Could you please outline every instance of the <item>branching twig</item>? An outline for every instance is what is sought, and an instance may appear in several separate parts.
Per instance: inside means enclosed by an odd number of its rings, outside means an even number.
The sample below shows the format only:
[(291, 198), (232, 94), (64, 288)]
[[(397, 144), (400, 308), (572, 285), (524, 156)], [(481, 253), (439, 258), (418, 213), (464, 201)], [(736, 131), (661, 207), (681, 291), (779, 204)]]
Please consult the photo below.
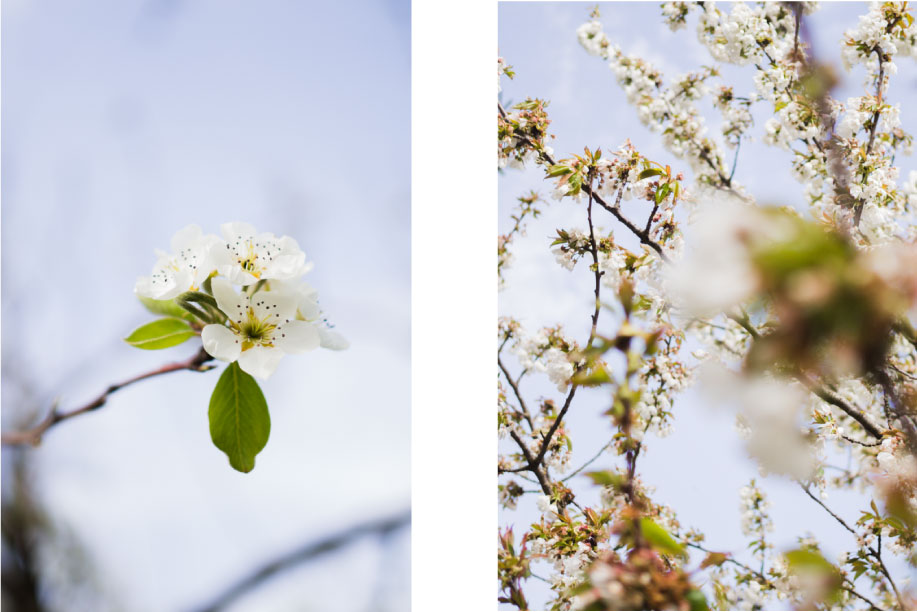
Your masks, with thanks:
[[(609, 205), (605, 200), (588, 185), (583, 185), (582, 190), (593, 198), (595, 202), (609, 212), (621, 223), (630, 230), (633, 234), (639, 238), (641, 243), (645, 244), (654, 250), (660, 257), (663, 261), (670, 262), (670, 258), (664, 253), (661, 246), (650, 238), (647, 232), (642, 231), (621, 213), (617, 205), (613, 206)], [(555, 160), (547, 153), (543, 151), (538, 152), (546, 162), (551, 165), (556, 165)], [(501, 104), (498, 103), (498, 110), (501, 116), (505, 119), (507, 115)], [(519, 138), (525, 141), (534, 148), (534, 143), (524, 135), (520, 135)]]
[(86, 405), (67, 412), (58, 412), (56, 405), (43, 420), (35, 426), (27, 430), (18, 432), (7, 432), (2, 434), (2, 445), (18, 445), (29, 444), (34, 446), (39, 444), (46, 431), (61, 422), (80, 415), (97, 409), (105, 405), (110, 395), (125, 387), (146, 379), (172, 372), (185, 370), (196, 371), (205, 371), (212, 368), (204, 365), (213, 359), (202, 347), (194, 356), (184, 361), (172, 363), (121, 382), (111, 385), (97, 397)]
[(597, 453), (578, 468), (568, 475), (560, 481), (564, 482), (568, 480), (575, 476), (595, 461), (609, 448), (613, 445), (613, 441), (610, 441), (604, 445)]
[(503, 374), (513, 391), (516, 398), (520, 405), (524, 417), (528, 423), (530, 428), (534, 429), (534, 427), (530, 413), (525, 403), (521, 393), (518, 387), (518, 383), (512, 379), (507, 369), (498, 354), (498, 365)]
[[(899, 592), (890, 574), (881, 557), (881, 551), (866, 545), (866, 547), (871, 556), (875, 558), (879, 565), (882, 573), (888, 581), (895, 594), (896, 598), (901, 609), (905, 609)], [(830, 509), (819, 499), (811, 493), (807, 486), (800, 482), (799, 484), (806, 494), (827, 512), (841, 525), (848, 531), (856, 537), (858, 537), (857, 532), (852, 528), (839, 516)]]
[[(599, 267), (597, 251), (592, 222), (592, 202), (595, 195), (590, 183), (587, 193), (590, 197), (587, 212), (588, 222), (590, 229), (590, 251), (593, 257), (595, 284), (595, 305), (593, 314), (591, 318), (592, 324), (589, 337), (585, 348), (590, 349), (595, 336), (601, 307), (601, 297), (600, 299), (602, 273)], [(573, 383), (560, 412), (545, 436), (538, 454), (533, 465), (537, 467), (543, 460), (547, 452), (551, 439), (559, 427), (571, 403), (577, 388), (577, 384)], [(626, 184), (622, 183), (617, 196), (619, 202)]]

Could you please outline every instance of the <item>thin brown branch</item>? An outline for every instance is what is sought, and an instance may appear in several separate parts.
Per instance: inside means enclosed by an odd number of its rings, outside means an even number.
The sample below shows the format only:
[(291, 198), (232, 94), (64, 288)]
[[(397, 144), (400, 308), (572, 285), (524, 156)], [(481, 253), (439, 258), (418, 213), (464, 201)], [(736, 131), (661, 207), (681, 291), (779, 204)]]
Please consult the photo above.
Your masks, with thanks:
[(499, 355), (498, 356), (498, 365), (503, 374), (513, 391), (516, 398), (519, 403), (522, 413), (528, 423), (530, 428), (534, 430), (531, 414), (526, 405), (517, 383), (517, 382), (513, 380)]
[[(589, 337), (585, 349), (590, 349), (595, 338), (601, 303), (600, 299), (601, 285), (600, 281), (602, 273), (599, 268), (597, 249), (594, 234), (592, 218), (592, 203), (595, 196), (590, 184), (587, 192), (590, 196), (587, 215), (590, 232), (590, 251), (593, 257), (595, 284), (595, 305), (591, 319), (592, 323)], [(540, 465), (546, 455), (550, 442), (560, 425), (570, 406), (577, 388), (576, 383), (571, 383), (571, 388), (561, 410), (546, 435), (533, 465), (536, 467)], [(619, 189), (617, 199), (621, 199), (625, 185), (623, 183)]]
[(29, 429), (17, 432), (6, 432), (2, 434), (2, 445), (23, 445), (27, 444), (37, 446), (41, 441), (44, 435), (49, 429), (62, 422), (100, 408), (105, 405), (110, 395), (125, 387), (146, 379), (172, 372), (187, 370), (194, 371), (204, 371), (212, 369), (204, 365), (213, 358), (202, 348), (195, 355), (184, 361), (172, 363), (109, 386), (98, 396), (87, 404), (67, 412), (59, 412), (55, 406), (41, 422)]
[[(589, 187), (589, 196), (587, 210), (587, 218), (590, 238), (589, 245), (593, 261), (595, 305), (595, 309), (592, 318), (592, 324), (589, 337), (586, 346), (587, 352), (591, 347), (595, 337), (601, 304), (600, 300), (601, 280), (604, 272), (600, 270), (597, 247), (594, 230), (592, 215), (592, 206), (594, 197), (594, 193), (592, 189), (592, 173), (590, 173), (588, 185)], [(626, 184), (626, 181), (620, 186), (618, 198), (619, 200)]]
[(819, 386), (804, 375), (801, 374), (796, 378), (805, 385), (814, 394), (824, 401), (837, 407), (860, 424), (861, 427), (874, 438), (881, 440), (883, 436), (880, 430), (873, 424), (867, 420), (865, 416), (851, 406), (839, 396), (828, 389)]
[(594, 462), (609, 448), (613, 445), (613, 440), (605, 444), (601, 448), (597, 453), (578, 468), (560, 480), (564, 482), (572, 478)]
[(529, 471), (533, 472), (538, 480), (539, 484), (546, 495), (550, 495), (552, 491), (549, 481), (527, 446), (515, 431), (510, 430), (510, 435), (519, 447), (527, 463), (524, 467), (522, 471)]
[[(870, 155), (875, 139), (877, 127), (881, 111), (885, 65), (882, 52), (877, 46), (874, 50), (878, 58), (879, 73), (876, 84), (876, 109), (871, 118), (870, 132), (865, 154), (866, 159)], [(858, 228), (864, 206), (864, 200), (859, 200), (856, 205), (854, 213), (854, 226)]]

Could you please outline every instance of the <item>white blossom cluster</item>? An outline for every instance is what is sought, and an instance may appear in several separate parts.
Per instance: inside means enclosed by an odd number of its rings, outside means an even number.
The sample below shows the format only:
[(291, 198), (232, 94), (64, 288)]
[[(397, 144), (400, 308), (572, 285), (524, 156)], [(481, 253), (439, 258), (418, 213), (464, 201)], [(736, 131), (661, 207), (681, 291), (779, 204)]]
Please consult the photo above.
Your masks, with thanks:
[(763, 61), (767, 55), (775, 59), (783, 58), (792, 48), (792, 40), (777, 35), (776, 29), (792, 29), (794, 25), (794, 17), (789, 9), (777, 3), (762, 3), (753, 7), (741, 2), (731, 4), (732, 10), (728, 14), (720, 11), (715, 2), (705, 2), (698, 21), (698, 39), (705, 45), (716, 60), (737, 65), (744, 65)]
[(709, 92), (705, 81), (714, 74), (709, 70), (683, 75), (675, 79), (671, 87), (663, 88), (662, 75), (648, 63), (637, 57), (624, 55), (620, 48), (611, 44), (601, 28), (601, 23), (594, 20), (581, 26), (578, 31), (578, 39), (589, 53), (608, 60), (619, 84), (627, 96), (628, 102), (636, 106), (641, 123), (661, 134), (665, 147), (677, 157), (688, 161), (697, 174), (703, 176), (706, 172), (722, 172), (722, 155), (717, 144), (705, 136), (706, 128), (704, 119), (694, 103)]
[(669, 29), (674, 32), (686, 27), (686, 18), (691, 8), (697, 5), (693, 2), (670, 1), (662, 3), (661, 8), (664, 20)]
[(891, 436), (883, 438), (879, 452), (876, 456), (876, 460), (880, 468), (884, 471), (885, 475), (893, 479), (902, 481), (917, 480), (917, 457), (910, 453), (904, 440), (901, 436)]
[(555, 330), (542, 329), (530, 336), (520, 329), (517, 333), (514, 347), (514, 352), (523, 368), (530, 371), (544, 372), (561, 393), (566, 390), (574, 371), (574, 366), (569, 357), (570, 347), (574, 346), (573, 342), (564, 338)]
[[(221, 226), (222, 236), (206, 234), (197, 225), (189, 225), (175, 234), (171, 242), (172, 253), (157, 251), (158, 258), (151, 275), (137, 279), (134, 292), (139, 296), (156, 300), (173, 300), (188, 292), (209, 291), (226, 320), (205, 325), (201, 333), (204, 349), (214, 358), (229, 362), (238, 361), (241, 369), (264, 380), (273, 373), (284, 354), (305, 352), (320, 346), (336, 350), (347, 348), (347, 341), (329, 326), (318, 304), (318, 293), (300, 278), (313, 267), (292, 237), (257, 232), (251, 225), (243, 223), (226, 223)], [(241, 285), (241, 294), (235, 287)]]
[(721, 130), (727, 145), (732, 148), (736, 147), (742, 138), (754, 124), (750, 108), (755, 99), (751, 97), (740, 100), (734, 96), (732, 87), (720, 87), (718, 93), (714, 99), (714, 104), (721, 112), (723, 119)]
[(917, 28), (913, 22), (907, 19), (904, 3), (898, 2), (871, 2), (869, 12), (859, 18), (857, 27), (846, 32), (841, 54), (843, 62), (848, 69), (857, 64), (865, 64), (868, 70), (867, 82), (871, 82), (877, 77), (881, 55), (886, 74), (895, 74), (897, 68), (890, 58), (896, 55), (917, 57)]
[(773, 547), (766, 542), (766, 534), (773, 531), (774, 527), (773, 522), (767, 512), (771, 505), (762, 491), (753, 479), (749, 484), (740, 489), (741, 530), (744, 535), (754, 538), (759, 544), (755, 550), (755, 558), (764, 559), (766, 551)]
[[(553, 571), (549, 578), (552, 588), (561, 592), (565, 591), (583, 581), (585, 570), (595, 558), (595, 552), (586, 542), (580, 542), (575, 550), (570, 554), (560, 554), (556, 547), (556, 538), (546, 540), (539, 538), (532, 541), (532, 555), (545, 558), (552, 563)], [(547, 495), (537, 498), (537, 506), (543, 513), (545, 521), (552, 522), (556, 516), (556, 506), (550, 502)]]

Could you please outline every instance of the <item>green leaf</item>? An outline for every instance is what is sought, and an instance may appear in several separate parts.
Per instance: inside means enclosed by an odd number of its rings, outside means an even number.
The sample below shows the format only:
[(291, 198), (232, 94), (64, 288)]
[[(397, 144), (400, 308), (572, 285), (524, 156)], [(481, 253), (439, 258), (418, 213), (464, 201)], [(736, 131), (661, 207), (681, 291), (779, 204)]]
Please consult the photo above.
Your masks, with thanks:
[(663, 170), (656, 168), (649, 168), (642, 171), (638, 176), (637, 181), (642, 180), (650, 177), (664, 174)]
[(148, 311), (154, 314), (162, 315), (170, 317), (185, 319), (191, 321), (195, 318), (180, 306), (173, 300), (158, 300), (138, 295), (138, 299)]
[(212, 439), (216, 447), (226, 453), (233, 468), (242, 472), (249, 472), (254, 468), (256, 455), (266, 446), (270, 431), (270, 419), (266, 401), (257, 383), (253, 377), (242, 371), (237, 362), (233, 362), (226, 368), (218, 381), (211, 397), (208, 414)]
[(640, 524), (641, 534), (653, 548), (660, 552), (671, 555), (682, 556), (686, 555), (684, 547), (667, 533), (664, 529), (651, 520), (646, 518), (640, 518)]
[(820, 553), (812, 550), (804, 549), (798, 549), (784, 553), (789, 565), (792, 570), (807, 568), (828, 572), (834, 571), (834, 566), (827, 561)]
[(705, 611), (710, 609), (703, 593), (698, 589), (692, 589), (685, 594), (685, 598), (690, 605), (690, 610), (695, 611)]
[(577, 385), (590, 387), (603, 385), (611, 383), (612, 379), (606, 369), (600, 365), (596, 365), (592, 370), (578, 373), (572, 377), (572, 382)]
[(561, 164), (557, 164), (549, 167), (548, 170), (547, 177), (551, 178), (573, 173), (573, 169), (567, 166)]
[(609, 486), (619, 490), (625, 483), (625, 479), (622, 475), (607, 471), (586, 472), (584, 476), (588, 477), (592, 480), (594, 484), (602, 486)]
[(135, 347), (147, 350), (156, 350), (177, 346), (196, 334), (186, 320), (175, 318), (163, 318), (144, 325), (136, 329), (124, 340)]
[(658, 188), (655, 194), (655, 203), (660, 204), (670, 192), (670, 187), (669, 183), (665, 183)]

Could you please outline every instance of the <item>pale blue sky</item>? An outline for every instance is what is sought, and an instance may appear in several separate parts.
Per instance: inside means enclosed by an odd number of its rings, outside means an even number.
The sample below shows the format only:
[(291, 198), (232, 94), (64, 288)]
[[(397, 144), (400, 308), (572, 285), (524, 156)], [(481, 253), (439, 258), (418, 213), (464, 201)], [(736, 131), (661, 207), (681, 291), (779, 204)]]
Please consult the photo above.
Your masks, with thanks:
[[(64, 408), (86, 401), (110, 383), (195, 352), (190, 344), (155, 353), (132, 349), (119, 339), (150, 318), (131, 293), (136, 276), (150, 274), (156, 248), (167, 248), (173, 232), (192, 222), (214, 233), (224, 221), (247, 221), (261, 230), (294, 236), (316, 265), (306, 279), (319, 290), (321, 303), (352, 348), (344, 353), (321, 351), (285, 358), (275, 375), (262, 385), (273, 415), (271, 438), (251, 474), (237, 474), (210, 441), (206, 418), (209, 395), (220, 373), (175, 375), (122, 390), (103, 410), (57, 427), (33, 455), (39, 494), (51, 512), (84, 542), (115, 608), (141, 612), (188, 609), (202, 603), (247, 569), (304, 541), (410, 504), (410, 3), (406, 0), (362, 0), (344, 3), (145, 0), (90, 2), (11, 0), (3, 3), (2, 182), (4, 429), (16, 423), (18, 397), (9, 380), (19, 371), (33, 380), (42, 407), (59, 397)], [(409, 603), (409, 536), (404, 530), (385, 550), (370, 542), (272, 583), (235, 610), (403, 610)]]
[[(733, 429), (734, 413), (726, 408), (708, 408), (696, 390), (690, 390), (676, 404), (675, 434), (662, 440), (649, 435), (637, 467), (641, 478), (657, 490), (654, 498), (675, 508), (683, 526), (696, 527), (708, 535), (707, 546), (747, 559), (739, 522), (738, 489), (756, 476), (773, 503), (774, 539), (778, 549), (793, 547), (796, 537), (811, 532), (820, 538), (831, 556), (850, 545), (851, 537), (791, 482), (781, 477), (761, 478)], [(515, 80), (503, 79), (503, 100), (510, 103), (532, 96), (548, 100), (556, 157), (582, 152), (583, 146), (611, 151), (629, 138), (641, 153), (691, 177), (688, 167), (663, 149), (660, 138), (639, 123), (635, 109), (628, 104), (606, 62), (587, 54), (577, 42), (575, 29), (586, 20), (595, 3), (505, 2), (499, 4), (499, 53), (517, 72)], [(589, 334), (593, 277), (580, 268), (571, 273), (558, 266), (548, 248), (556, 228), (587, 227), (581, 207), (565, 202), (551, 204), (540, 218), (529, 225), (528, 236), (514, 243), (515, 261), (506, 276), (508, 286), (499, 296), (499, 314), (516, 316), (530, 329), (563, 322), (566, 331), (581, 341)], [(637, 54), (651, 62), (667, 79), (715, 63), (695, 36), (696, 17), (690, 17), (688, 28), (672, 33), (662, 24), (658, 2), (599, 3), (606, 35), (627, 54)], [(764, 105), (759, 105), (754, 132), (758, 142), (743, 143), (735, 176), (761, 203), (801, 205), (802, 188), (789, 173), (789, 154), (760, 142)], [(612, 428), (601, 414), (608, 405), (603, 393), (581, 389), (567, 422), (575, 444), (573, 466), (578, 467), (608, 441)], [(833, 64), (842, 75), (838, 45), (844, 30), (855, 26), (859, 15), (866, 11), (867, 3), (825, 3), (809, 20), (820, 59)], [(508, 231), (508, 216), (517, 196), (533, 188), (548, 196), (549, 186), (535, 170), (508, 170), (499, 181), (500, 232)], [(901, 102), (905, 130), (917, 133), (917, 117), (907, 111), (917, 98), (917, 64), (902, 58), (890, 89), (891, 102)], [(754, 67), (723, 67), (721, 73), (739, 96), (753, 91)], [(854, 495), (832, 493), (827, 503), (853, 521), (868, 502)], [(500, 525), (515, 524), (517, 535), (538, 516), (533, 504), (522, 502), (517, 512), (500, 512)], [(854, 71), (834, 94), (842, 99), (863, 93), (863, 71)], [(527, 377), (530, 396), (558, 397), (554, 387)], [(532, 605), (542, 604), (548, 593), (546, 585), (531, 579)], [(717, 114), (707, 100), (700, 105), (705, 112), (710, 133), (718, 134)], [(597, 222), (632, 246), (624, 228), (603, 217)], [(637, 202), (624, 205), (632, 219), (645, 219), (646, 213)], [(902, 178), (917, 165), (911, 157), (898, 160)], [(575, 490), (591, 490), (587, 479), (580, 477), (570, 481)], [(594, 468), (609, 467), (614, 459), (606, 455)], [(546, 576), (552, 571), (543, 564), (534, 571)]]

